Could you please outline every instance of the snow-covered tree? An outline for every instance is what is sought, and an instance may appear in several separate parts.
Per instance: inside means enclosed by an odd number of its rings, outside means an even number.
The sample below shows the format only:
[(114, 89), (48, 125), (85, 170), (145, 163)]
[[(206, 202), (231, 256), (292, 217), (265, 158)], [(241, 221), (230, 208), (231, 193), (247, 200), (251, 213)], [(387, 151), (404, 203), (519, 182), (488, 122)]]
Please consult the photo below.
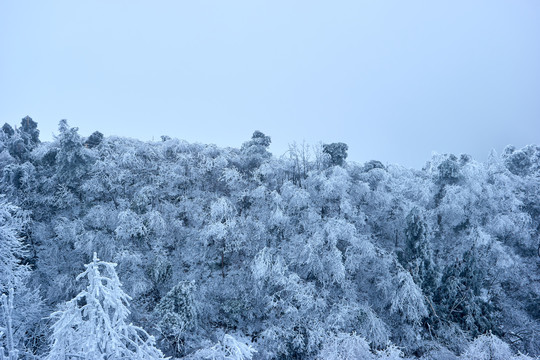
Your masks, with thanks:
[(7, 292), (12, 288), (17, 287), (22, 285), (29, 273), (29, 268), (21, 263), (21, 259), (25, 257), (25, 252), (24, 247), (17, 233), (21, 229), (23, 219), (19, 210), (17, 207), (9, 203), (2, 197), (0, 200), (0, 235), (1, 239), (0, 244), (0, 290), (3, 294)]
[(353, 334), (341, 333), (334, 336), (328, 337), (324, 344), (322, 349), (318, 356), (318, 359), (323, 360), (354, 360), (358, 359), (373, 360), (377, 359), (371, 351), (368, 342), (362, 337), (354, 333)]
[(532, 360), (531, 357), (519, 353), (516, 354), (511, 350), (509, 345), (491, 333), (487, 333), (476, 338), (469, 346), (466, 351), (462, 354), (461, 359), (466, 360)]
[(4, 343), (11, 357), (20, 352), (32, 352), (38, 350), (30, 344), (40, 336), (39, 318), (42, 304), (38, 292), (28, 288), (28, 282), (30, 274), (30, 268), (22, 262), (28, 256), (19, 234), (26, 220), (25, 215), (15, 206), (9, 203), (2, 197), (0, 201), (0, 344)]
[(486, 271), (485, 267), (480, 263), (482, 250), (474, 245), (465, 252), (462, 259), (448, 266), (444, 273), (442, 283), (438, 289), (436, 294), (435, 299), (439, 305), (439, 313), (461, 325), (465, 330), (470, 331), (474, 336), (494, 329), (493, 319), (495, 314), (493, 301), (489, 297), (487, 291), (483, 290), (483, 284)]
[(391, 312), (397, 312), (406, 321), (413, 323), (419, 323), (428, 313), (424, 295), (422, 291), (414, 281), (410, 273), (401, 268), (398, 272), (397, 278), (398, 284), (396, 292), (392, 298), (391, 305)]
[(416, 207), (411, 210), (406, 219), (405, 239), (406, 239), (403, 255), (403, 266), (410, 271), (415, 281), (426, 291), (433, 291), (436, 285), (437, 276), (431, 247), (427, 225), (424, 213)]
[(180, 354), (184, 351), (184, 341), (188, 334), (196, 324), (197, 309), (193, 297), (193, 291), (194, 285), (192, 282), (182, 281), (171, 289), (160, 301), (154, 311), (158, 321), (157, 326), (165, 341), (171, 344), (174, 348), (174, 352)]
[(187, 358), (191, 360), (251, 360), (257, 351), (249, 341), (242, 341), (233, 336), (228, 334), (224, 334), (221, 340), (211, 346), (199, 350)]
[(241, 167), (247, 171), (251, 172), (260, 166), (263, 162), (271, 157), (271, 155), (268, 151), (268, 147), (270, 146), (271, 142), (271, 138), (263, 133), (259, 131), (255, 131), (252, 136), (251, 140), (242, 144), (241, 151), (243, 156), (242, 157)]
[(60, 134), (57, 139), (59, 147), (56, 157), (57, 171), (56, 175), (59, 183), (64, 183), (68, 186), (77, 190), (80, 189), (79, 185), (88, 171), (93, 158), (92, 152), (83, 146), (83, 140), (78, 133), (78, 128), (69, 126), (66, 120), (61, 120), (59, 126)]
[(88, 282), (86, 289), (82, 291), (74, 298), (63, 305), (61, 309), (50, 316), (57, 320), (52, 327), (53, 332), (50, 352), (46, 360), (63, 360), (73, 358), (93, 360), (117, 360), (124, 359), (141, 360), (164, 359), (161, 351), (155, 347), (155, 339), (141, 328), (127, 322), (130, 313), (128, 309), (130, 297), (124, 293), (115, 270), (116, 264), (100, 261), (95, 252), (92, 262), (86, 265), (86, 270), (77, 277), (77, 279), (86, 278)]
[(323, 144), (323, 153), (330, 155), (330, 165), (333, 166), (337, 165), (342, 167), (347, 156), (348, 145), (344, 143), (338, 142), (339, 143)]
[(403, 352), (396, 347), (392, 345), (389, 346), (383, 350), (375, 351), (371, 351), (368, 342), (362, 337), (354, 333), (350, 334), (346, 333), (339, 333), (328, 337), (324, 343), (323, 347), (317, 357), (318, 360), (356, 360), (360, 359), (365, 360), (403, 360)]

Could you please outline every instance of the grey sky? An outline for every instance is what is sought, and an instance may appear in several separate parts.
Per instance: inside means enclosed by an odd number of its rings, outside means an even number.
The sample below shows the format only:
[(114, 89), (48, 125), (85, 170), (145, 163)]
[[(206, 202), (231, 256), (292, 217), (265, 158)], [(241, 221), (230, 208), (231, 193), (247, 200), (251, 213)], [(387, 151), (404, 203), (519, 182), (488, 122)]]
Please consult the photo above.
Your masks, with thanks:
[(85, 136), (98, 129), (106, 135), (120, 135), (150, 140), (164, 134), (194, 142), (215, 143), (221, 146), (240, 146), (257, 128), (272, 137), (272, 153), (282, 155), (292, 141), (312, 143), (342, 141), (349, 145), (349, 159), (361, 162), (373, 159), (420, 168), (433, 152), (470, 153), (482, 161), (493, 147), (499, 152), (506, 144), (523, 145), (540, 142), (540, 2), (536, 0), (480, 1), (253, 1), (4, 1), (0, 2), (0, 121), (17, 125), (27, 113), (39, 123), (42, 140), (50, 140), (61, 118), (65, 118)]

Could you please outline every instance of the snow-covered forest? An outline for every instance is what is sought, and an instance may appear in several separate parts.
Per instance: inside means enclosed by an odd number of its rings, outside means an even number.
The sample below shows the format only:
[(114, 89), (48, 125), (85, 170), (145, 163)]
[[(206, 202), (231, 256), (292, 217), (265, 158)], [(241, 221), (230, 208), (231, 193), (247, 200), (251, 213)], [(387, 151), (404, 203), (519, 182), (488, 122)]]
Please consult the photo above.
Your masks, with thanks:
[(519, 149), (510, 146), (481, 164), (467, 155), (440, 154), (428, 159), (422, 171), (374, 161), (361, 164), (346, 160), (349, 144), (292, 145), (286, 154), (277, 158), (268, 151), (272, 138), (258, 131), (236, 149), (189, 143), (164, 135), (160, 141), (147, 142), (121, 137), (106, 137), (97, 131), (86, 138), (63, 119), (53, 142), (40, 142), (37, 123), (27, 116), (16, 128), (6, 124), (0, 131), (0, 293), (0, 359), (118, 359), (419, 359), (532, 359), (540, 353), (540, 147), (532, 145)]

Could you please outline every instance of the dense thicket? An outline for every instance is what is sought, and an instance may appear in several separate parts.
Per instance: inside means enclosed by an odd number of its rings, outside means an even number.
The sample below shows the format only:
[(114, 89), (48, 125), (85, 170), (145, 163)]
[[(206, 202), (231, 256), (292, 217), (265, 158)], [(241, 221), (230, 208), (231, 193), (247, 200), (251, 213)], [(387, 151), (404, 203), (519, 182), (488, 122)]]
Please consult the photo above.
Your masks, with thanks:
[[(466, 155), (434, 155), (420, 171), (373, 161), (361, 164), (346, 161), (348, 145), (339, 143), (311, 147), (292, 145), (288, 154), (278, 159), (269, 153), (270, 137), (258, 131), (239, 148), (221, 148), (163, 137), (161, 142), (146, 142), (118, 137), (105, 137), (97, 131), (86, 139), (62, 120), (55, 141), (40, 143), (37, 124), (27, 116), (17, 129), (6, 124), (0, 131), (1, 200), (0, 205), (0, 289), (3, 295), (0, 316), (1, 355), (59, 358), (82, 348), (93, 349), (92, 358), (118, 359), (143, 345), (158, 359), (162, 353), (176, 358), (271, 359), (396, 359), (404, 357), (445, 359), (468, 358), (527, 358), (517, 352), (540, 355), (540, 146), (507, 147), (501, 155), (491, 154), (486, 164), (477, 162)], [(101, 331), (108, 322), (119, 333), (133, 326), (134, 343), (111, 342)], [(90, 297), (90, 289), (105, 289), (106, 295)], [(90, 285), (78, 276), (88, 276)], [(97, 271), (103, 266), (106, 276)]]

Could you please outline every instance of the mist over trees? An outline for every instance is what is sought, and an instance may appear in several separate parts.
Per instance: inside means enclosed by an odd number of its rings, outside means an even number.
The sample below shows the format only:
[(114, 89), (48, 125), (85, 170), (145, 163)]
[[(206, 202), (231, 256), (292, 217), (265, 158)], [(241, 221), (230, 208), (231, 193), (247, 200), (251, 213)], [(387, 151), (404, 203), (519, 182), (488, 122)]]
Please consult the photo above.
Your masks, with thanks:
[(257, 359), (529, 359), (540, 354), (540, 146), (532, 145), (519, 149), (509, 146), (499, 155), (493, 152), (484, 164), (467, 155), (437, 154), (420, 171), (373, 160), (363, 164), (347, 161), (347, 150), (355, 144), (291, 145), (288, 153), (278, 159), (268, 151), (272, 139), (258, 130), (238, 148), (220, 148), (214, 145), (192, 144), (166, 136), (156, 143), (94, 133), (86, 138), (62, 119), (58, 134), (52, 142), (40, 142), (37, 122), (26, 116), (17, 128), (6, 124), (0, 130), (0, 359)]

